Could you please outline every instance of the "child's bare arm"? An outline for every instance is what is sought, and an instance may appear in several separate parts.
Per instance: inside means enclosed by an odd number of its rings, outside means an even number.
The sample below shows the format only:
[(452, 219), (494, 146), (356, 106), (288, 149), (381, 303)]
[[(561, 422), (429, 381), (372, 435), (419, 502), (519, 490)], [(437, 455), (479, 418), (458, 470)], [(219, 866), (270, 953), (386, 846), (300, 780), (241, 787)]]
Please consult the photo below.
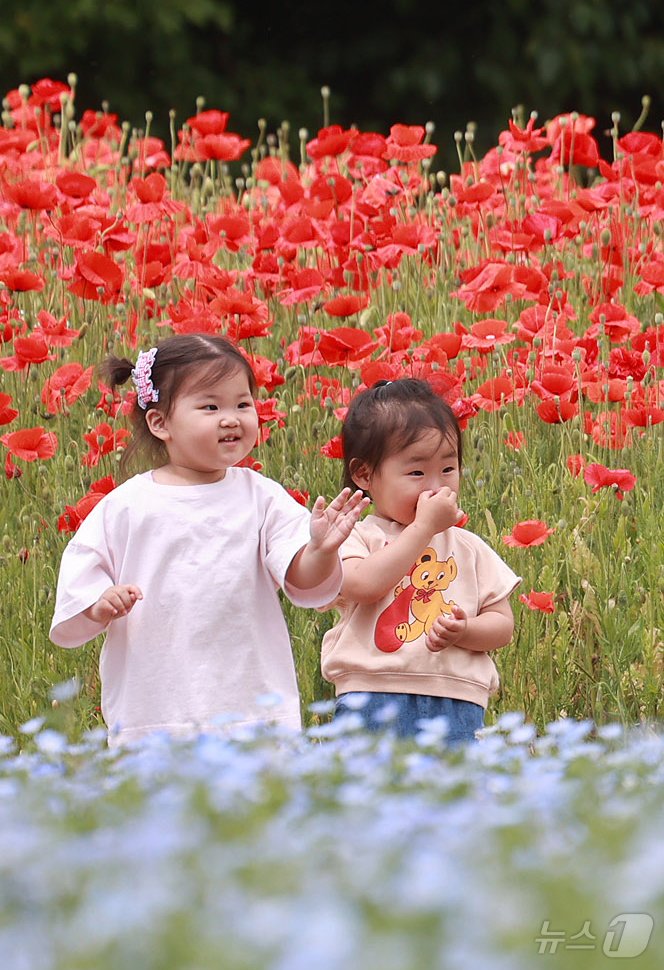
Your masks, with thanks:
[(312, 512), (310, 529), (311, 539), (309, 543), (300, 549), (292, 561), (286, 573), (286, 580), (292, 586), (302, 590), (315, 588), (330, 577), (339, 566), (339, 547), (347, 539), (360, 516), (369, 503), (360, 490), (351, 493), (350, 489), (346, 488), (327, 506), (322, 496), (316, 500)]
[(143, 595), (139, 587), (132, 585), (115, 585), (108, 588), (92, 606), (82, 612), (85, 617), (104, 626), (112, 621), (128, 614), (138, 600), (142, 599)]
[(432, 652), (437, 652), (450, 646), (454, 646), (477, 652), (487, 652), (504, 646), (511, 640), (514, 628), (513, 614), (509, 602), (506, 598), (491, 605), (474, 617), (468, 617), (462, 608), (455, 605), (453, 614), (439, 616), (434, 622), (425, 642), (428, 649)]

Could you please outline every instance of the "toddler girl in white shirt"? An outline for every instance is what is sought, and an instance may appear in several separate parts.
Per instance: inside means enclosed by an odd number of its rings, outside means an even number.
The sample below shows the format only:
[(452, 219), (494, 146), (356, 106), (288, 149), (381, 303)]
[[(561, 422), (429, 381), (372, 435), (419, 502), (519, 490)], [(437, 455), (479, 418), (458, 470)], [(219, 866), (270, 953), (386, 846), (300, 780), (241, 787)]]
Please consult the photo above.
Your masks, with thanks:
[[(278, 595), (280, 587), (295, 605), (319, 607), (337, 593), (342, 580), (338, 551), (367, 503), (360, 492), (345, 488), (328, 506), (319, 496), (310, 513), (275, 482), (239, 464), (255, 446), (258, 429), (254, 375), (246, 358), (225, 338), (204, 333), (171, 336), (137, 357), (137, 362), (110, 356), (102, 368), (113, 389), (132, 377), (137, 392), (132, 449), (146, 448), (156, 462), (151, 471), (136, 475), (109, 493), (89, 514), (63, 553), (50, 637), (59, 646), (76, 647), (106, 632), (100, 660), (102, 707), (111, 745), (131, 741), (156, 730), (182, 736), (219, 728), (223, 724), (255, 723), (266, 719), (295, 728), (300, 726), (299, 698), (290, 641)], [(266, 694), (274, 698), (267, 714), (264, 704)]]

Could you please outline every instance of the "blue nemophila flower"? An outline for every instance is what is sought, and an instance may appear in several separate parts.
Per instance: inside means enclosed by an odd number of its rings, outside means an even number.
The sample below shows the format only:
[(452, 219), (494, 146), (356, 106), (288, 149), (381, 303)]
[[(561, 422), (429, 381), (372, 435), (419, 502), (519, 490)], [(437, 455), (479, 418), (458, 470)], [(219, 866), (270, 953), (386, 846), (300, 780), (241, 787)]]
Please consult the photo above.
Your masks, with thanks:
[[(534, 739), (532, 729), (519, 714), (502, 719), (475, 744), (449, 754), (440, 743), (441, 724), (422, 725), (424, 737), (436, 735), (438, 744), (424, 745), (333, 723), (300, 735), (268, 728), (235, 737), (220, 731), (177, 742), (161, 736), (120, 751), (109, 751), (94, 734), (74, 746), (42, 723), (31, 724), (24, 751), (17, 755), (10, 744), (0, 745), (0, 951), (11, 970), (58, 970), (79, 965), (109, 970), (128, 964), (146, 970), (219, 970), (295, 970), (313, 965), (324, 970), (380, 966), (382, 970), (452, 970), (471, 964), (515, 968), (532, 966), (544, 920), (570, 940), (589, 920), (597, 946), (584, 954), (584, 969), (599, 970), (606, 959), (601, 948), (610, 920), (620, 913), (658, 913), (664, 901), (664, 867), (659, 836), (664, 819), (664, 742), (656, 730), (614, 732), (566, 721)], [(664, 941), (655, 934), (640, 958), (642, 970), (658, 969), (664, 956)]]
[(45, 718), (42, 716), (32, 718), (20, 726), (19, 730), (22, 734), (29, 735), (34, 735), (42, 728), (45, 723)]
[(78, 696), (81, 688), (81, 684), (79, 678), (75, 676), (68, 680), (57, 684), (52, 687), (49, 693), (50, 698), (60, 703), (66, 702)]

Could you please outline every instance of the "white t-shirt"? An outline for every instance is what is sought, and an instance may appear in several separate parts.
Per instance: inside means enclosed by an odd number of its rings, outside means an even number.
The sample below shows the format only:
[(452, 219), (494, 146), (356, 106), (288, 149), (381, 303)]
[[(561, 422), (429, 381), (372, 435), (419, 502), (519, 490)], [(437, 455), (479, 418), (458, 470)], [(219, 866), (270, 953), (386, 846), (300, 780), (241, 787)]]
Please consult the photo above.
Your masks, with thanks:
[[(310, 513), (274, 481), (245, 468), (229, 468), (223, 480), (209, 485), (174, 486), (155, 483), (151, 472), (137, 475), (107, 495), (86, 518), (63, 553), (50, 637), (60, 647), (77, 647), (104, 632), (104, 628), (81, 615), (112, 584), (136, 584), (145, 597), (136, 603), (128, 616), (109, 623), (100, 661), (103, 715), (109, 730), (109, 744), (122, 743), (159, 730), (174, 734), (189, 734), (220, 727), (220, 722), (248, 723), (269, 720), (297, 728), (301, 725), (298, 692), (290, 641), (277, 590), (281, 586), (294, 604), (307, 607), (321, 606), (337, 594), (341, 584), (341, 568), (325, 583), (313, 590), (297, 590), (285, 584), (285, 574), (296, 553), (308, 542)], [(266, 694), (279, 698), (275, 705), (265, 708)]]

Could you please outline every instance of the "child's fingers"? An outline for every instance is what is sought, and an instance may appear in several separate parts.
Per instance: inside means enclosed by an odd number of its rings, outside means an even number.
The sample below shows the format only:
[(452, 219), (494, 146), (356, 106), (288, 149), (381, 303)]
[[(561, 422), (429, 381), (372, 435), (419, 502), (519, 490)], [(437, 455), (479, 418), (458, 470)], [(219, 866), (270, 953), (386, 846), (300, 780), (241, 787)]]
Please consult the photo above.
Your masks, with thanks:
[(113, 588), (106, 593), (103, 600), (108, 604), (111, 616), (120, 616), (125, 615), (130, 611), (137, 600), (143, 598), (141, 590), (137, 587), (131, 586)]
[[(351, 493), (351, 488), (345, 487), (330, 503), (330, 508), (336, 511), (341, 510), (345, 505)], [(323, 503), (326, 501), (322, 498)]]

